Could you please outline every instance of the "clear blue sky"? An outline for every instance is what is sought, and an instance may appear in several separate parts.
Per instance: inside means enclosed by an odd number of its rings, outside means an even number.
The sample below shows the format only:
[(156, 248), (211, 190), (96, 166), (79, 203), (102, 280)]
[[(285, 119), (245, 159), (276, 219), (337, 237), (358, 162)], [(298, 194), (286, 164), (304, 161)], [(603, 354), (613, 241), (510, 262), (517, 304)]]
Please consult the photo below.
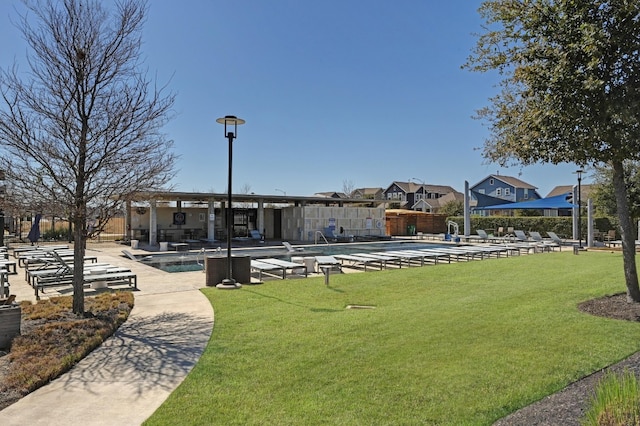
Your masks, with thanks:
[[(543, 197), (556, 185), (576, 185), (575, 165), (541, 165), (503, 169), (482, 159), (480, 149), (488, 133), (486, 126), (471, 117), (496, 93), (497, 74), (477, 74), (461, 69), (480, 31), (479, 0), (405, 0), (378, 2), (359, 0), (234, 0), (187, 0), (179, 1), (151, 1), (144, 32), (143, 53), (150, 77), (167, 84), (177, 94), (175, 119), (165, 128), (180, 158), (174, 183), (176, 191), (227, 191), (227, 145), (222, 126), (215, 122), (216, 118), (233, 114), (246, 120), (234, 142), (233, 191), (267, 194), (311, 195), (317, 192), (342, 191), (345, 180), (357, 187), (387, 187), (393, 180), (406, 181), (413, 178), (430, 184), (449, 185), (462, 192), (465, 179), (473, 185), (492, 173), (515, 176), (537, 187)], [(25, 71), (25, 46), (17, 29), (9, 22), (23, 6), (18, 0), (0, 1), (0, 67), (6, 68), (16, 60)]]

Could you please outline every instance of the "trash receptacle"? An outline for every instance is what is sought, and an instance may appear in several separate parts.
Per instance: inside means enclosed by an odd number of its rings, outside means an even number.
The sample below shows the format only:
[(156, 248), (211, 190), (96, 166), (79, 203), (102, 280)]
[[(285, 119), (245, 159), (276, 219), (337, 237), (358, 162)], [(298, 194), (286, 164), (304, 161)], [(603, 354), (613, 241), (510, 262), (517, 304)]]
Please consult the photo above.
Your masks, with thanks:
[(411, 236), (415, 235), (416, 230), (416, 226), (414, 225), (407, 225), (407, 235)]
[[(215, 286), (221, 283), (227, 276), (227, 256), (210, 256), (205, 259), (206, 286)], [(236, 256), (232, 255), (231, 263), (232, 271), (232, 277), (237, 283), (248, 284), (251, 282), (251, 268), (250, 264), (251, 258), (250, 256)]]
[(168, 251), (168, 242), (160, 242), (160, 251)]
[(9, 348), (14, 337), (19, 336), (21, 328), (21, 306), (18, 305), (4, 307), (0, 312), (0, 348)]
[(139, 244), (139, 240), (133, 240), (132, 238), (131, 243), (131, 248), (134, 249), (138, 249)]
[(312, 257), (308, 256), (310, 257), (305, 257), (303, 258), (303, 262), (306, 268), (307, 272), (307, 273), (314, 272), (315, 272), (315, 269), (316, 261), (315, 257)]

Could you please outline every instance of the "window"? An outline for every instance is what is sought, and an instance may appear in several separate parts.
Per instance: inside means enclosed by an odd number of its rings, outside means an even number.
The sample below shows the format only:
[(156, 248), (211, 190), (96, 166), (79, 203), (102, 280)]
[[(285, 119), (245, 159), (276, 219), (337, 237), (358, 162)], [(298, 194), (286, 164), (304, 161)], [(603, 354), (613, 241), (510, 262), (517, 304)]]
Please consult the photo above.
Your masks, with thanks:
[(524, 191), (523, 199), (524, 197), (524, 199), (528, 199), (529, 198), (528, 189), (525, 188)]
[(508, 187), (506, 188), (505, 189), (505, 196), (509, 196), (510, 194), (510, 188)]
[(501, 196), (502, 194), (502, 188), (497, 188), (496, 191), (496, 196)]
[(494, 180), (492, 177), (489, 182), (489, 184), (493, 186), (494, 184)]

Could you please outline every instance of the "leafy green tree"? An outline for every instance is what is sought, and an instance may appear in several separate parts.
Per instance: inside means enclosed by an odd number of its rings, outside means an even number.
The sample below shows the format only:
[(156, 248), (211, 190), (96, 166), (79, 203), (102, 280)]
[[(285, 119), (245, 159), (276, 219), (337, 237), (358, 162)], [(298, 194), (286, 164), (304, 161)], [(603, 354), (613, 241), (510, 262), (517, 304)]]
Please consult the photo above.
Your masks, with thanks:
[[(613, 172), (610, 168), (604, 167), (595, 167), (593, 175), (594, 183), (594, 188), (591, 195), (597, 212), (602, 215), (613, 216), (617, 215), (617, 208), (612, 179)], [(640, 162), (626, 161), (624, 164), (625, 181), (627, 186), (627, 192), (631, 218), (640, 218)]]
[(4, 104), (0, 111), (0, 169), (6, 170), (8, 181), (14, 183), (13, 197), (28, 200), (30, 205), (51, 205), (53, 201), (61, 211), (68, 212), (73, 231), (74, 246), (73, 311), (77, 314), (84, 314), (83, 266), (87, 238), (91, 231), (87, 223), (88, 218), (99, 219), (98, 223), (104, 223), (117, 212), (130, 193), (160, 189), (172, 178), (175, 156), (171, 151), (172, 143), (160, 130), (170, 117), (175, 95), (164, 95), (162, 89), (147, 80), (140, 63), (141, 33), (147, 7), (145, 0), (125, 0), (114, 2), (114, 14), (110, 14), (99, 0), (39, 0), (24, 2), (31, 15), (22, 16), (17, 25), (29, 47), (28, 63), (29, 73), (21, 74), (16, 67), (0, 72), (0, 101)]
[(640, 302), (640, 292), (635, 261), (635, 240), (628, 202), (623, 161), (640, 159), (640, 2), (635, 0), (486, 0), (478, 10), (486, 23), (486, 29), (479, 37), (475, 48), (465, 66), (475, 72), (497, 71), (502, 77), (500, 93), (490, 99), (490, 105), (479, 111), (478, 117), (488, 122), (490, 134), (484, 145), (483, 156), (502, 165), (512, 163), (523, 164), (572, 162), (582, 166), (604, 164), (611, 169), (623, 248), (624, 270), (628, 300)]
[(449, 217), (458, 216), (462, 216), (464, 213), (464, 202), (460, 200), (451, 200), (446, 203), (438, 210), (438, 214), (443, 214)]

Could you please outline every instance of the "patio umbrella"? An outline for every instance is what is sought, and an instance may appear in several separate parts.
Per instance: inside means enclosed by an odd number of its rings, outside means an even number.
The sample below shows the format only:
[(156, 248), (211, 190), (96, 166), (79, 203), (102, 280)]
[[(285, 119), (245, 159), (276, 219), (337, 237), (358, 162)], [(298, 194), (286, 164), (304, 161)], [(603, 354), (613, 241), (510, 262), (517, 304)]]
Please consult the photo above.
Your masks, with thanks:
[(41, 214), (36, 214), (34, 221), (30, 230), (28, 234), (27, 238), (31, 241), (32, 245), (38, 241), (40, 237), (40, 229), (39, 225), (41, 218)]

